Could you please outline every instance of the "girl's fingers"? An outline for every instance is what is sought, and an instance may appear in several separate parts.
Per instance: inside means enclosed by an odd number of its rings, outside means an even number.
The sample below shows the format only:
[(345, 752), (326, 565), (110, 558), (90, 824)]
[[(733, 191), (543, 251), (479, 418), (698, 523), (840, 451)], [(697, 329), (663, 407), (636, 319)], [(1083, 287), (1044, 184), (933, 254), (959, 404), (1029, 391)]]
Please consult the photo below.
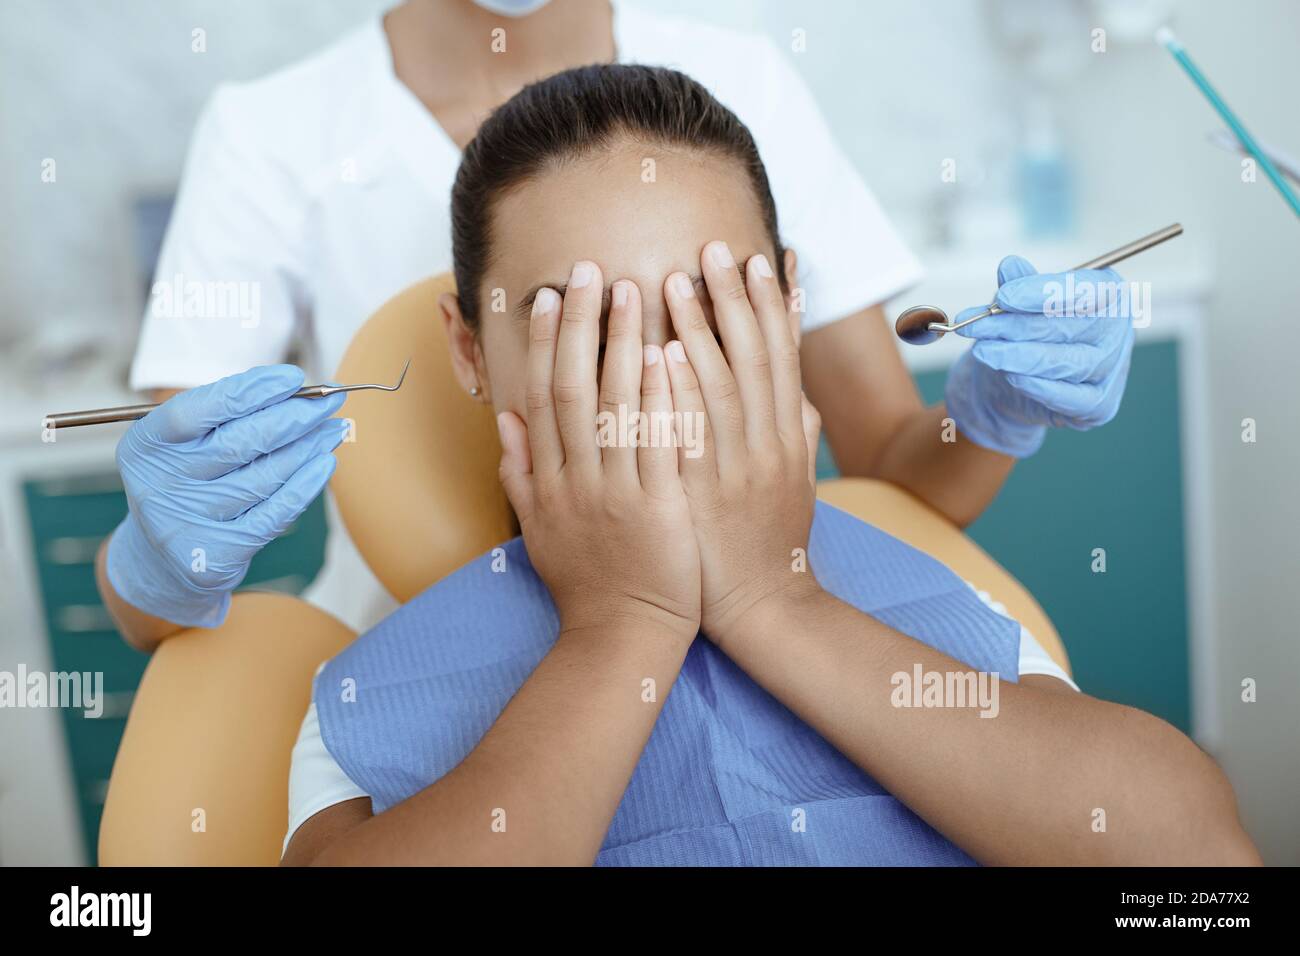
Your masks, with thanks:
[(638, 443), (637, 453), (640, 482), (642, 488), (647, 494), (657, 498), (671, 497), (674, 486), (680, 487), (672, 419), (673, 404), (668, 375), (665, 368), (663, 349), (656, 345), (644, 345), (643, 350), (643, 364), (641, 391), (641, 409), (645, 416), (642, 423), (643, 432)]
[(527, 435), (531, 444), (531, 455), (534, 473), (540, 480), (548, 481), (557, 476), (565, 461), (565, 453), (559, 430), (554, 404), (553, 379), (560, 318), (560, 298), (551, 288), (542, 288), (536, 295), (531, 315), (525, 403), (527, 422)]
[(718, 478), (716, 461), (708, 426), (708, 419), (697, 375), (691, 366), (681, 342), (674, 339), (666, 345), (664, 350), (676, 421), (679, 426), (680, 443), (678, 465), (683, 485), (688, 493), (700, 494), (715, 485)]
[(792, 333), (784, 296), (770, 264), (764, 255), (758, 253), (746, 262), (746, 283), (748, 294), (766, 342), (770, 363), (776, 425), (783, 443), (789, 448), (803, 438), (802, 415), (802, 389), (798, 345)]
[(802, 428), (807, 454), (807, 466), (810, 485), (815, 489), (817, 485), (817, 455), (819, 448), (821, 424), (821, 417), (817, 410), (805, 396), (801, 394), (801, 412)]
[(786, 311), (790, 331), (797, 348), (801, 348), (802, 332), (801, 314), (796, 309), (790, 298), (784, 298)]
[(714, 240), (705, 246), (701, 256), (701, 267), (713, 306), (714, 315), (726, 350), (727, 360), (739, 388), (744, 414), (744, 432), (749, 448), (774, 448), (777, 442), (771, 361), (766, 340), (758, 324), (745, 282), (726, 243)]
[(499, 467), (499, 477), (511, 506), (522, 524), (526, 522), (533, 513), (533, 486), (532, 465), (529, 450), (529, 432), (522, 420), (512, 412), (503, 412), (497, 416), (497, 420), (502, 450), (502, 456)]
[(603, 446), (602, 457), (606, 473), (634, 485), (637, 481), (637, 456), (635, 444), (624, 429), (635, 427), (639, 410), (643, 361), (641, 304), (638, 287), (631, 280), (619, 280), (611, 287), (611, 301), (606, 340), (604, 365), (600, 381), (598, 432)]
[(600, 458), (595, 429), (598, 398), (596, 369), (599, 350), (599, 326), (602, 301), (602, 280), (599, 268), (588, 260), (574, 264), (565, 294), (556, 353), (553, 388), (556, 418), (564, 446), (565, 468), (579, 469), (593, 476), (599, 467)]
[(666, 279), (664, 290), (666, 300), (677, 337), (683, 344), (690, 363), (698, 377), (710, 424), (719, 471), (743, 459), (745, 450), (744, 415), (736, 381), (709, 325), (690, 279), (685, 273), (675, 272)]

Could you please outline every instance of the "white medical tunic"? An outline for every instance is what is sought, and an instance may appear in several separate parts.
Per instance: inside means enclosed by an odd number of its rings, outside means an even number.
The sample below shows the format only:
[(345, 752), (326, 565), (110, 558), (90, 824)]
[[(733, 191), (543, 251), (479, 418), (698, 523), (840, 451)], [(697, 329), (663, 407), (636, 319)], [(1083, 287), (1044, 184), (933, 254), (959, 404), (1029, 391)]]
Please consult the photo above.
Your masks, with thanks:
[[(155, 280), (191, 304), (147, 309), (130, 379), (135, 389), (195, 386), (256, 365), (283, 361), (294, 348), (311, 381), (331, 379), (355, 331), (390, 297), (422, 279), (451, 269), (449, 195), (461, 154), (453, 141), (395, 73), (382, 20), (378, 17), (311, 58), (254, 82), (219, 86), (199, 118)], [(775, 44), (763, 37), (662, 17), (615, 3), (614, 38), (620, 61), (676, 67), (702, 83), (751, 129), (768, 171), (784, 243), (799, 253), (799, 283), (806, 295), (805, 331), (824, 325), (891, 297), (920, 278), (920, 267), (835, 142), (806, 87)], [(354, 550), (333, 507), (325, 566), (306, 596), (359, 632), (366, 629), (396, 606)]]

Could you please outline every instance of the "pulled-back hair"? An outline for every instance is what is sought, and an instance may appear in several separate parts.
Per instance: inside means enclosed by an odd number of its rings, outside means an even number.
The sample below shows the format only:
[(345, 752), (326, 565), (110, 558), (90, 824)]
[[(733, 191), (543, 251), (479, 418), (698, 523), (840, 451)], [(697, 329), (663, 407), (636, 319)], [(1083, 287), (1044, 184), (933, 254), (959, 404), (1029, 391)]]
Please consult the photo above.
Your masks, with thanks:
[(462, 315), (471, 329), (479, 328), (479, 289), (492, 252), (491, 218), (493, 203), (503, 192), (550, 167), (611, 146), (620, 136), (711, 152), (737, 162), (753, 188), (769, 236), (778, 256), (773, 264), (784, 288), (776, 210), (765, 171), (752, 136), (745, 125), (696, 81), (673, 69), (636, 65), (606, 64), (569, 69), (527, 86), (490, 114), (464, 152), (452, 191), (451, 204), (453, 259)]

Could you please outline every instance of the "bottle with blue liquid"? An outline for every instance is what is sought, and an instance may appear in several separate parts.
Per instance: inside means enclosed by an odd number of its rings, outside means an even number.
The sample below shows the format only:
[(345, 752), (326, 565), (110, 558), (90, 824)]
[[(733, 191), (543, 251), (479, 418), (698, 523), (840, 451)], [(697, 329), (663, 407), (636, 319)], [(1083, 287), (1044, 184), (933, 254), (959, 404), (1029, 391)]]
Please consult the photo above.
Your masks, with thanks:
[(1027, 118), (1023, 145), (1017, 171), (1024, 233), (1030, 239), (1056, 239), (1071, 235), (1074, 229), (1074, 217), (1072, 172), (1051, 112), (1045, 103), (1039, 102)]

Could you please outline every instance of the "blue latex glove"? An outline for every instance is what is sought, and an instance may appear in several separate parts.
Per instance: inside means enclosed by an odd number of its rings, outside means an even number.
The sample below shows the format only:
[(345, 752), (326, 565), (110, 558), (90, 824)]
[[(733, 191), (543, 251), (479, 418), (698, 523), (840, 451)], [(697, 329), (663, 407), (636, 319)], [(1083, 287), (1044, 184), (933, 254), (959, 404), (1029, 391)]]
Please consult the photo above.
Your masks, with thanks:
[(332, 453), (345, 435), (346, 422), (332, 418), (347, 396), (343, 392), (323, 398), (289, 398), (303, 383), (303, 371), (288, 364), (256, 368), (174, 396), (132, 426), (118, 443), (117, 460), (129, 503), (129, 513), (109, 542), (106, 570), (112, 586), (128, 603), (150, 614), (186, 626), (216, 626), (225, 619), (233, 590), (243, 579), (253, 556), (266, 544), (284, 532), (324, 488), (337, 464)]
[[(1126, 383), (1134, 338), (1126, 285), (1114, 270), (1086, 270), (1069, 273), (1038, 274), (1025, 259), (1009, 255), (999, 264), (996, 304), (1007, 311), (975, 322), (958, 332), (976, 342), (953, 366), (944, 389), (947, 409), (961, 433), (977, 444), (1022, 459), (1041, 447), (1048, 426), (1086, 430), (1109, 422), (1117, 413)], [(985, 309), (981, 306), (963, 310), (954, 320), (959, 323)]]

